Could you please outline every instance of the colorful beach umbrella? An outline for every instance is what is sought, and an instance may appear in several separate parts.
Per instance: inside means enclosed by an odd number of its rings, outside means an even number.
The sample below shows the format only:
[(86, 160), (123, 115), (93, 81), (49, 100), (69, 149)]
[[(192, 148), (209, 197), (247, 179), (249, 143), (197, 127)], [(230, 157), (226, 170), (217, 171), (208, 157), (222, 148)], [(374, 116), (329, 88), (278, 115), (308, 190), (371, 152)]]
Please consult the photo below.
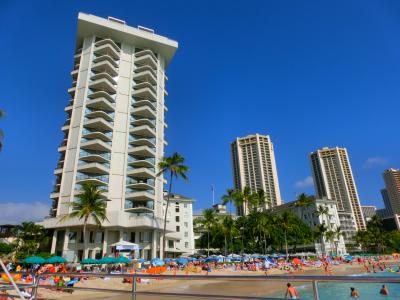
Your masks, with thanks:
[(66, 259), (60, 256), (53, 256), (45, 260), (45, 263), (52, 264), (62, 263), (66, 263), (67, 261)]
[(117, 257), (117, 261), (118, 263), (122, 263), (126, 264), (130, 263), (130, 260), (127, 258), (122, 256), (118, 258)]
[(188, 259), (186, 258), (178, 258), (177, 261), (178, 264), (181, 265), (187, 265), (188, 263)]
[(105, 257), (99, 260), (99, 264), (113, 264), (117, 263), (117, 259), (112, 257)]
[(83, 260), (79, 263), (84, 264), (98, 264), (99, 262), (97, 260), (89, 258)]
[(47, 261), (43, 258), (38, 256), (32, 256), (25, 258), (23, 261), (23, 263), (30, 264), (43, 264)]

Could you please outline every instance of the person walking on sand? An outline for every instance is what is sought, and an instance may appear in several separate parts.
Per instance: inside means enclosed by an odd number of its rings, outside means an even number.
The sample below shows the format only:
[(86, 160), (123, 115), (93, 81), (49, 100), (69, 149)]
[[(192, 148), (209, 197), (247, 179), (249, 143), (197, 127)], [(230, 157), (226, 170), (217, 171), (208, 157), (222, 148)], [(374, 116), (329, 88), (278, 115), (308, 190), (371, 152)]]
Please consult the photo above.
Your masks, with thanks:
[(295, 288), (291, 286), (291, 283), (287, 283), (287, 288), (285, 296), (286, 299), (289, 293), (290, 299), (299, 299), (299, 296)]
[(380, 294), (385, 296), (389, 295), (389, 292), (386, 286), (387, 285), (382, 285), (382, 287), (380, 291)]
[(350, 293), (351, 298), (358, 298), (360, 296), (358, 291), (353, 287), (351, 287), (350, 289), (351, 291), (351, 295)]

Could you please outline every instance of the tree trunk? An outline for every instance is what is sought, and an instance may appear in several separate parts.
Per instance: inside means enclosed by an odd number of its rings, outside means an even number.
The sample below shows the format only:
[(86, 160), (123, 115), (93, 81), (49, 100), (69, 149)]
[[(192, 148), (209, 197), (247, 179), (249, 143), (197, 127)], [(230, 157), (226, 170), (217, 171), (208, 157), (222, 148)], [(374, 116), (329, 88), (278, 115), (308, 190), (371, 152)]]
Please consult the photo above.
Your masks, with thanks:
[(225, 234), (225, 256), (227, 256), (227, 237)]
[(209, 230), (207, 230), (207, 256), (209, 256), (209, 247), (210, 249), (209, 242)]
[(163, 255), (162, 259), (165, 259), (166, 257), (166, 233), (167, 215), (169, 206), (171, 190), (172, 190), (172, 181), (173, 177), (172, 174), (172, 170), (170, 173), (170, 178), (169, 189), (167, 197), (167, 202), (165, 212), (164, 222), (163, 233), (163, 247), (162, 251)]
[(83, 232), (83, 241), (84, 245), (83, 249), (84, 247), (83, 254), (83, 259), (87, 259), (87, 255), (88, 251), (87, 246), (86, 234), (86, 230), (87, 222), (88, 218), (86, 217), (84, 221)]
[(286, 230), (284, 234), (285, 243), (286, 257), (286, 261), (288, 261), (288, 246), (287, 239), (287, 235)]

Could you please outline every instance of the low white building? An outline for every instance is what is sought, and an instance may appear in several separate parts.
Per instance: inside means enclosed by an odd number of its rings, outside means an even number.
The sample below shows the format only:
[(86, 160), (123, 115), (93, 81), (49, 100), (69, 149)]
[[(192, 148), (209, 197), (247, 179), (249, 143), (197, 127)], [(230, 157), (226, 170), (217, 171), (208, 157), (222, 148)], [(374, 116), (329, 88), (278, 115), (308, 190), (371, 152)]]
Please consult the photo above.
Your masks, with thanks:
[[(321, 199), (313, 199), (313, 203), (307, 207), (303, 207), (296, 205), (297, 201), (290, 202), (276, 207), (274, 208), (273, 213), (282, 213), (285, 211), (290, 211), (298, 217), (305, 223), (315, 230), (319, 225), (324, 224), (328, 232), (329, 231), (335, 231), (340, 226), (340, 222), (336, 204), (336, 202), (325, 198)], [(325, 237), (319, 241), (315, 241), (314, 245), (306, 245), (312, 247), (317, 255), (337, 253), (340, 255), (347, 253), (344, 240), (342, 235), (340, 235), (335, 237), (332, 242), (326, 239)], [(328, 211), (328, 215), (318, 215), (317, 211), (319, 206), (327, 207)]]
[[(178, 257), (182, 255), (190, 255), (194, 254), (195, 247), (194, 243), (193, 222), (193, 202), (196, 200), (177, 194), (171, 194), (167, 217), (167, 226), (174, 229), (175, 232), (166, 234), (166, 256), (171, 258)], [(164, 213), (166, 206), (168, 193), (164, 193)]]

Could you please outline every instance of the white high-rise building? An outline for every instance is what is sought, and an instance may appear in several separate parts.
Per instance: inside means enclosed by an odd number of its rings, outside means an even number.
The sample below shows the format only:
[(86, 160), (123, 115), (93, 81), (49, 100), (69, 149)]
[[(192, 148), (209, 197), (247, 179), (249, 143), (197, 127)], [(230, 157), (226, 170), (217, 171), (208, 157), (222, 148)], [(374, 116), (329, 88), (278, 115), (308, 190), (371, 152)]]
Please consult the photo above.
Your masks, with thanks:
[[(175, 193), (170, 195), (170, 202), (167, 217), (167, 224), (173, 228), (175, 232), (166, 234), (166, 256), (171, 258), (178, 257), (182, 255), (193, 255), (195, 250), (193, 227), (193, 204), (195, 200)], [(164, 213), (166, 206), (168, 193), (166, 192), (164, 196)]]
[[(256, 134), (240, 138), (237, 138), (231, 145), (231, 152), (232, 158), (234, 183), (235, 189), (242, 190), (246, 187), (249, 187), (253, 193), (263, 190), (268, 200), (263, 208), (265, 209), (276, 206), (281, 205), (281, 198), (277, 172), (274, 150), (272, 142), (269, 136)], [(238, 215), (248, 214), (249, 211), (244, 212), (244, 207), (238, 209)]]
[[(162, 256), (160, 237), (163, 225), (163, 188), (164, 180), (162, 176), (155, 176), (158, 172), (157, 165), (164, 153), (165, 140), (164, 133), (166, 126), (164, 114), (167, 109), (164, 98), (167, 94), (165, 87), (167, 79), (165, 71), (178, 46), (177, 42), (156, 34), (150, 29), (143, 27), (134, 28), (127, 25), (124, 21), (110, 17), (106, 19), (91, 15), (80, 13), (78, 17), (78, 25), (72, 77), (72, 87), (68, 89), (70, 99), (66, 109), (67, 119), (62, 128), (64, 138), (59, 148), (60, 157), (55, 171), (56, 179), (54, 189), (51, 195), (53, 202), (50, 217), (43, 221), (44, 227), (54, 229), (51, 252), (63, 255), (73, 260), (81, 259), (83, 256), (95, 258), (110, 254), (113, 250), (110, 245), (123, 240), (139, 244), (139, 256), (147, 259)], [(63, 216), (71, 212), (69, 205), (80, 191), (81, 184), (90, 182), (100, 187), (106, 191), (108, 221), (103, 221), (101, 229), (89, 218), (87, 240), (87, 249), (83, 248), (82, 220), (60, 221)]]
[(336, 202), (342, 231), (346, 242), (351, 242), (357, 230), (361, 230), (365, 229), (365, 223), (355, 183), (346, 148), (337, 148), (322, 148), (310, 154), (310, 158), (314, 182), (317, 198), (327, 198)]
[(385, 207), (393, 214), (400, 214), (400, 169), (396, 169), (392, 168), (384, 171), (383, 176), (385, 184), (386, 195), (388, 204), (385, 201)]

